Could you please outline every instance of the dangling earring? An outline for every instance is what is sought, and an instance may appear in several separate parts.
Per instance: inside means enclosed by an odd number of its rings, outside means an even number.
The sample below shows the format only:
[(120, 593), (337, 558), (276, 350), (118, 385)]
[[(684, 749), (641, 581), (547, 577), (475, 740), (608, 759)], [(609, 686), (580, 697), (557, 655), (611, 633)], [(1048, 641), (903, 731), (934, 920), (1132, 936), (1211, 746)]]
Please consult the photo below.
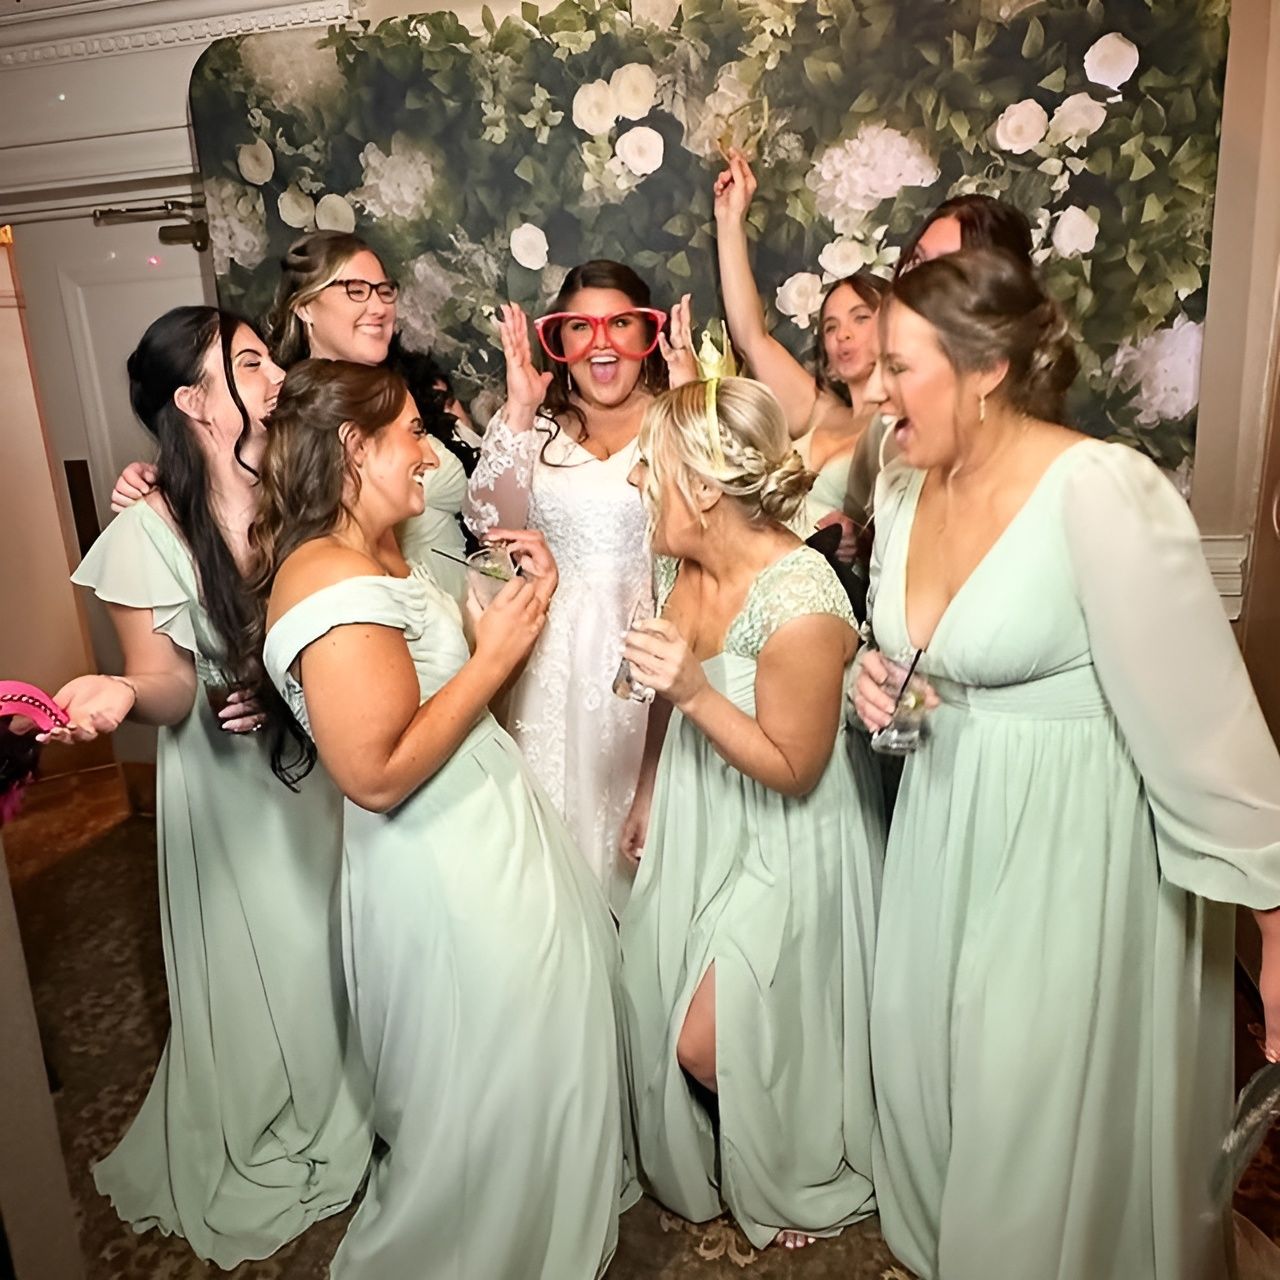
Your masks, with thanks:
[(985, 414), (986, 400), (985, 393), (980, 393), (979, 414), (980, 423), (985, 423)]

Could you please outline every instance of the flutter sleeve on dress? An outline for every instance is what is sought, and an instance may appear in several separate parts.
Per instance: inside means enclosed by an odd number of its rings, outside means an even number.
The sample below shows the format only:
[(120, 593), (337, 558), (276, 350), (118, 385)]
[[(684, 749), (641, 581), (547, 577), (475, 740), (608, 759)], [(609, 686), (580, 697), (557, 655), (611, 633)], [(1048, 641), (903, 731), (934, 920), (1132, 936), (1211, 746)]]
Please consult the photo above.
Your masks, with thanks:
[(1202, 552), (1198, 529), (1184, 501), (1150, 461), (1125, 445), (1085, 444), (1064, 485), (1064, 528), (1098, 678), (1142, 778), (1154, 818), (1161, 872), (1181, 888), (1210, 899), (1266, 910), (1280, 904), (1280, 762)]
[(479, 458), (470, 479), (463, 509), (464, 519), (474, 534), (480, 536), (496, 527), (519, 529), (526, 527), (531, 482), (538, 454), (555, 428), (548, 419), (538, 417), (533, 428), (525, 431), (514, 431), (508, 423), (504, 406), (491, 420), (484, 434)]
[(198, 605), (194, 584), (194, 570), (187, 551), (174, 532), (141, 501), (115, 517), (96, 540), (72, 576), (73, 584), (91, 589), (103, 603), (153, 611), (153, 629), (168, 636), (174, 644), (196, 656), (199, 652), (192, 608)]

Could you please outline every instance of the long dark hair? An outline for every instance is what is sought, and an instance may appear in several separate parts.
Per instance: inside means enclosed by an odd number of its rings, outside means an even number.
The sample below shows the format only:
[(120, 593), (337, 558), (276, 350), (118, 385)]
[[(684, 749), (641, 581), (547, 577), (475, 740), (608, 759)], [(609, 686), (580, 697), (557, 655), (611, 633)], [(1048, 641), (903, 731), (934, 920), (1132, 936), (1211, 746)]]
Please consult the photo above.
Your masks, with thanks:
[[(651, 291), (642, 278), (630, 267), (612, 260), (596, 259), (579, 265), (570, 270), (550, 308), (551, 313), (566, 310), (569, 299), (579, 291), (590, 288), (614, 290), (623, 293), (636, 308), (651, 307)], [(553, 376), (543, 401), (543, 412), (558, 422), (568, 416), (576, 417), (583, 437), (587, 434), (587, 424), (581, 411), (572, 401), (572, 385), (567, 364), (548, 360), (543, 353), (541, 367), (549, 367)], [(653, 395), (666, 388), (667, 382), (664, 359), (656, 348), (641, 364), (639, 385)]]
[(158, 444), (156, 488), (165, 500), (196, 564), (201, 601), (222, 644), (224, 664), (233, 680), (239, 682), (252, 674), (244, 670), (241, 639), (250, 609), (244, 581), (210, 503), (208, 470), (204, 454), (194, 439), (191, 424), (173, 398), (180, 388), (199, 385), (205, 378), (204, 362), (210, 350), (218, 343), (229, 393), (240, 413), (243, 425), (234, 447), (235, 461), (250, 475), (258, 474), (239, 456), (253, 425), (236, 388), (231, 358), (234, 335), (241, 326), (253, 327), (236, 315), (206, 306), (185, 306), (170, 310), (150, 325), (127, 362), (132, 410)]
[[(245, 646), (261, 655), (269, 598), (278, 570), (291, 553), (308, 542), (332, 534), (345, 512), (344, 493), (348, 480), (355, 480), (339, 431), (347, 423), (365, 438), (374, 436), (399, 416), (409, 393), (404, 380), (386, 367), (310, 358), (291, 367), (280, 390), (263, 459), (258, 515), (250, 535), (255, 559), (248, 578), (253, 601), (245, 627)], [(267, 720), (272, 770), (292, 788), (315, 767), (316, 748), (259, 664), (258, 701)]]
[(827, 289), (822, 299), (814, 345), (814, 360), (815, 382), (818, 390), (831, 393), (849, 407), (853, 402), (847, 386), (844, 382), (831, 376), (827, 360), (823, 330), (827, 304), (837, 290), (843, 286), (851, 287), (856, 295), (873, 313), (877, 313), (889, 289), (889, 282), (866, 270), (859, 270), (853, 274), (836, 280)]
[(931, 225), (945, 218), (954, 218), (960, 225), (962, 249), (996, 249), (1007, 253), (1029, 265), (1032, 251), (1032, 234), (1028, 218), (1014, 205), (992, 196), (973, 193), (953, 197), (940, 204), (919, 227), (904, 247), (894, 273), (894, 281), (917, 265), (915, 258), (920, 240)]

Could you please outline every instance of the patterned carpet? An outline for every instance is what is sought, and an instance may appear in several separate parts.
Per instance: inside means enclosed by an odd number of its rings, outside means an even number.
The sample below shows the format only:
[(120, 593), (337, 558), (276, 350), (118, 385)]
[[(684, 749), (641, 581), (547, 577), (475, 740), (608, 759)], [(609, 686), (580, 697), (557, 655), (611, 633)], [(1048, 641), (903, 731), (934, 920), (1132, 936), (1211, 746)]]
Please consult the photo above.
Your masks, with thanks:
[[(138, 1108), (165, 1039), (167, 1006), (156, 911), (154, 829), (150, 820), (135, 817), (96, 837), (78, 853), (33, 870), (14, 886), (48, 1058), (62, 1083), (56, 1102), (90, 1280), (157, 1280), (232, 1275), (239, 1280), (324, 1280), (328, 1260), (344, 1230), (345, 1216), (322, 1223), (272, 1258), (224, 1273), (193, 1258), (183, 1242), (149, 1233), (138, 1237), (120, 1223), (92, 1186), (88, 1166), (110, 1150)], [(873, 1221), (796, 1254), (774, 1249), (757, 1254), (729, 1221), (691, 1225), (646, 1200), (624, 1217), (619, 1251), (608, 1280), (707, 1280), (748, 1275), (751, 1280), (912, 1280), (889, 1254)], [(1237, 1206), (1274, 1237), (1280, 1229), (1280, 1163), (1272, 1146), (1259, 1156)], [(1241, 1052), (1258, 1056), (1246, 1015), (1242, 1017)]]

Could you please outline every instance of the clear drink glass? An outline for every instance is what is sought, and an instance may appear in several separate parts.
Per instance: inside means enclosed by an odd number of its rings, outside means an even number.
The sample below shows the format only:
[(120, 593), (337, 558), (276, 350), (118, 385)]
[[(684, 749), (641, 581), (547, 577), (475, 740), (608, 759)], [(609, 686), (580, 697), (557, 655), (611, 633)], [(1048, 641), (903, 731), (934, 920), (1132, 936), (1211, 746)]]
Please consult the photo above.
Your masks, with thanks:
[[(629, 661), (623, 656), (611, 687), (615, 695), (625, 700), (644, 704), (651, 703), (655, 696), (655, 691), (634, 678)], [(640, 600), (633, 608), (629, 617), (627, 631), (633, 629), (637, 622), (655, 616), (652, 601)]]
[(922, 743), (926, 734), (926, 682), (923, 676), (915, 674), (915, 668), (920, 656), (918, 652), (907, 665), (885, 659), (888, 675), (882, 686), (895, 696), (895, 708), (890, 723), (872, 735), (870, 742), (872, 749), (880, 754), (903, 756), (913, 753)]
[(466, 557), (469, 584), (483, 607), (487, 607), (516, 573), (516, 567), (507, 549), (497, 545), (487, 545)]

